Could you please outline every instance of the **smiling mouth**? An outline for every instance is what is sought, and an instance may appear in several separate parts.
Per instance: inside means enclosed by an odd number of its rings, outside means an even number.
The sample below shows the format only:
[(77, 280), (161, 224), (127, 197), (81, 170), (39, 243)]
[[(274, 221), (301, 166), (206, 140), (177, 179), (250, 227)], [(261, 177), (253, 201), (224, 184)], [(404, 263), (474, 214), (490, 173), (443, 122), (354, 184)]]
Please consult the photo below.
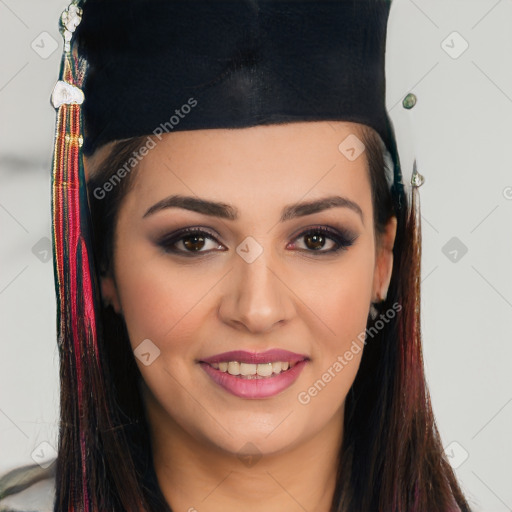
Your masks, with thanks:
[(246, 363), (238, 361), (228, 361), (230, 362), (208, 363), (204, 363), (217, 370), (224, 373), (244, 379), (261, 379), (270, 378), (279, 375), (292, 369), (299, 361), (287, 362), (289, 361), (279, 361), (264, 363), (252, 364), (254, 363)]

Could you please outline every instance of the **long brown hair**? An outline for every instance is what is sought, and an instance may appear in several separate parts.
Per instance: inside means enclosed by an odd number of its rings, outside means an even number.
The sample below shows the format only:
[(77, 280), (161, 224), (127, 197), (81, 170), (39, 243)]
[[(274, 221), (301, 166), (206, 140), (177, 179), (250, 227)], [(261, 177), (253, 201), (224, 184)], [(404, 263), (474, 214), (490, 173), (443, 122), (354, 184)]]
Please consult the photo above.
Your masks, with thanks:
[[(346, 399), (343, 443), (340, 451), (337, 482), (330, 512), (471, 512), (445, 455), (435, 421), (425, 380), (422, 357), (419, 301), (420, 293), (421, 230), (417, 192), (413, 193), (411, 206), (405, 194), (398, 198), (390, 192), (384, 173), (385, 162), (379, 134), (363, 125), (361, 135), (366, 148), (371, 186), (376, 237), (392, 215), (397, 217), (397, 234), (395, 242), (393, 271), (387, 298), (379, 307), (385, 309), (396, 303), (401, 305), (400, 309), (366, 345), (355, 381)], [(75, 450), (78, 427), (74, 398), (77, 384), (73, 378), (73, 359), (70, 354), (61, 354), (61, 420), (57, 468), (55, 512), (75, 509), (89, 494), (92, 510), (167, 512), (171, 511), (158, 485), (153, 465), (149, 432), (139, 388), (142, 377), (135, 362), (124, 321), (111, 307), (102, 304), (98, 317), (99, 365), (90, 357), (85, 385), (91, 396), (83, 428), (89, 457), (83, 462)], [(106, 199), (99, 199), (93, 192), (112, 178), (146, 140), (146, 136), (112, 143), (107, 154), (91, 171), (87, 185), (92, 219), (96, 267), (99, 273), (107, 272), (112, 264), (115, 227), (120, 204), (133, 183), (136, 167), (113, 187)], [(87, 483), (82, 480), (82, 464), (86, 464), (90, 478)]]

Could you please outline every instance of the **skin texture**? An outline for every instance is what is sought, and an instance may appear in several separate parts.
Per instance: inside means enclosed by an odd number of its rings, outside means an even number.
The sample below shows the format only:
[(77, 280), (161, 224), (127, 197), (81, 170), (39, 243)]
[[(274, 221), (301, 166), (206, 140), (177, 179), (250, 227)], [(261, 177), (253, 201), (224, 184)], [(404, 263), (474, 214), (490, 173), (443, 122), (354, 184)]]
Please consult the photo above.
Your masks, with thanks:
[[(150, 426), (157, 479), (169, 504), (175, 511), (228, 512), (232, 510), (259, 511), (328, 511), (334, 490), (338, 450), (341, 444), (345, 399), (359, 367), (362, 350), (307, 404), (299, 403), (298, 394), (309, 389), (365, 329), (371, 301), (385, 295), (391, 276), (396, 219), (392, 218), (383, 237), (375, 240), (370, 184), (365, 153), (351, 162), (337, 148), (349, 134), (359, 134), (357, 124), (341, 122), (305, 122), (230, 130), (218, 129), (167, 133), (139, 164), (134, 184), (121, 205), (115, 234), (114, 265), (102, 280), (102, 295), (125, 319), (133, 349), (148, 338), (161, 352), (148, 367), (136, 359), (143, 377), (142, 390)], [(274, 397), (254, 400), (235, 397), (215, 384), (196, 361), (229, 350), (262, 351), (277, 347), (309, 356), (310, 360), (292, 386)], [(168, 208), (142, 218), (147, 209), (170, 194), (182, 194), (230, 204), (240, 212), (238, 220), (222, 219), (179, 208)], [(189, 258), (168, 252), (157, 243), (162, 237), (186, 227), (200, 227), (214, 236)], [(350, 208), (338, 207), (280, 222), (281, 209), (286, 205), (332, 195), (345, 196), (360, 206), (363, 218)], [(318, 253), (305, 230), (319, 226), (349, 230), (356, 238), (351, 246), (336, 253)], [(254, 238), (264, 251), (250, 264), (235, 251), (248, 235)], [(328, 237), (320, 250), (325, 251), (337, 244)], [(240, 453), (256, 455), (249, 463)], [(187, 252), (182, 239), (174, 246)]]

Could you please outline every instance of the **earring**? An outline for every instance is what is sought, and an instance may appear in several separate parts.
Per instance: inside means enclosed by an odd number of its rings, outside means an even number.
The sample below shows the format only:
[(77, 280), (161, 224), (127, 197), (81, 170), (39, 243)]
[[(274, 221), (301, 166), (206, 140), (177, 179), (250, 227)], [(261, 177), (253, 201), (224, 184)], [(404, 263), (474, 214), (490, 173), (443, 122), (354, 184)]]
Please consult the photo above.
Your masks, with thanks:
[(386, 300), (387, 292), (386, 293), (385, 292), (383, 298), (380, 294), (380, 292), (378, 292), (376, 301), (371, 303), (370, 309), (369, 313), (372, 320), (375, 320), (378, 314), (378, 310), (377, 309), (376, 304), (384, 302)]

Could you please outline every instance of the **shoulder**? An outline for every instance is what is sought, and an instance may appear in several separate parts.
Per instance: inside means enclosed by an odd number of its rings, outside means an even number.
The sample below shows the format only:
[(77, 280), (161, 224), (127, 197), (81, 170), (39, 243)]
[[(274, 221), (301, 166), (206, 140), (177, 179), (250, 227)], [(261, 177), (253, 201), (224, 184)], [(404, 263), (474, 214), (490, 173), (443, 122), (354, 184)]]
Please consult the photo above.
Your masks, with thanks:
[(5, 473), (0, 476), (0, 512), (53, 512), (53, 504), (55, 496), (55, 469), (56, 465), (54, 461), (48, 468), (42, 468), (37, 464), (29, 465), (16, 468)]

